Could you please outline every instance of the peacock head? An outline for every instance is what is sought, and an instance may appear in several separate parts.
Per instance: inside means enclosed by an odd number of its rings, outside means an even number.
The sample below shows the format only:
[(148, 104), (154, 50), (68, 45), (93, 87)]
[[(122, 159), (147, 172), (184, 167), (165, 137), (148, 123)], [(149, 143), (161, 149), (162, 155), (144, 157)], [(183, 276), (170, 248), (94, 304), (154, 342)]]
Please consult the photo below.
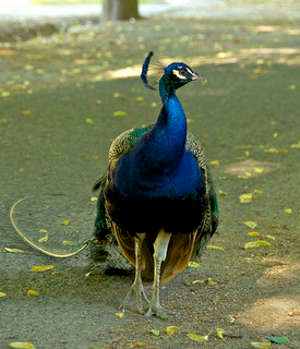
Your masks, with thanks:
[(181, 87), (186, 84), (190, 82), (198, 79), (201, 78), (200, 75), (193, 71), (187, 64), (180, 62), (170, 63), (165, 69), (164, 67), (164, 74), (170, 84), (176, 89)]
[[(192, 81), (199, 80), (203, 81), (201, 82), (206, 82), (206, 79), (197, 73), (192, 70), (188, 65), (182, 62), (174, 62), (163, 68), (164, 73), (163, 77), (167, 83), (171, 88), (177, 89)], [(142, 69), (141, 78), (147, 88), (154, 89), (150, 84), (149, 86), (147, 74), (151, 59), (153, 55), (152, 50), (145, 59)]]

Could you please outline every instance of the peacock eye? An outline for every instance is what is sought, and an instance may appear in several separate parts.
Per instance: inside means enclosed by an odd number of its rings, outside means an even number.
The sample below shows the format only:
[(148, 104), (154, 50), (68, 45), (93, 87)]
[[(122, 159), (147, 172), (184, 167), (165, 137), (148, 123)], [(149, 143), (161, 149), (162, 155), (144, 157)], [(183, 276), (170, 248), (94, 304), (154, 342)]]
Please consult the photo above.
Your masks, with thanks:
[(185, 72), (183, 70), (179, 70), (175, 69), (172, 71), (172, 74), (176, 76), (176, 77), (180, 79), (185, 80), (187, 79), (186, 76), (185, 77), (183, 73)]

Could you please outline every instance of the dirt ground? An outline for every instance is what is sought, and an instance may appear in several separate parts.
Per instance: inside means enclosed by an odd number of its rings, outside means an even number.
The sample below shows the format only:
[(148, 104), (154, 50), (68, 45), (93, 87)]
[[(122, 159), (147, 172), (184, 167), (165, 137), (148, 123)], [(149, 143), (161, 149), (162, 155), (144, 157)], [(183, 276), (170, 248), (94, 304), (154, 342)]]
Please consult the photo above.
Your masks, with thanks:
[[(7, 348), (10, 342), (32, 342), (36, 348), (96, 349), (101, 348), (186, 348), (253, 349), (251, 342), (263, 342), (269, 335), (286, 336), (290, 342), (273, 348), (300, 348), (300, 267), (299, 220), (300, 90), (300, 23), (285, 21), (233, 21), (169, 18), (162, 21), (160, 17), (140, 22), (73, 29), (66, 33), (24, 42), (1, 44), (0, 49), (0, 162), (1, 166), (0, 209), (0, 348)], [(144, 56), (150, 50), (154, 50), (156, 60), (165, 63), (181, 59), (208, 78), (208, 85), (190, 85), (178, 91), (189, 120), (189, 127), (205, 144), (219, 193), (221, 220), (219, 231), (200, 260), (161, 290), (162, 305), (175, 313), (167, 320), (151, 319), (129, 312), (118, 318), (118, 308), (132, 281), (132, 276), (105, 275), (98, 270), (86, 277), (91, 262), (88, 251), (67, 260), (49, 258), (32, 251), (16, 235), (9, 221), (9, 208), (17, 199), (27, 196), (27, 200), (17, 210), (17, 223), (35, 241), (48, 250), (70, 251), (92, 235), (95, 205), (91, 188), (98, 175), (105, 170), (109, 143), (124, 129), (153, 122), (158, 114), (160, 102), (157, 93), (145, 90), (138, 77)], [(207, 337), (201, 344), (189, 338), (191, 333)], [(50, 265), (49, 270), (36, 273), (32, 266)], [(177, 326), (177, 332), (171, 336), (165, 333), (166, 326)], [(216, 335), (217, 327), (225, 332), (223, 340)], [(152, 82), (157, 80), (159, 72), (153, 72)]]

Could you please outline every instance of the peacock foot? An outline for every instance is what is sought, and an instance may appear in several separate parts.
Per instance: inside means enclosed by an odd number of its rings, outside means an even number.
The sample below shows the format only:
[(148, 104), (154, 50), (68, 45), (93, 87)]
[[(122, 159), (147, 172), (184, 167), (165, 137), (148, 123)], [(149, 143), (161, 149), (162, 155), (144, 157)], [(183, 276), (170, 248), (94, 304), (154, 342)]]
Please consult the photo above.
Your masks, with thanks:
[(144, 289), (142, 285), (134, 284), (131, 287), (124, 300), (120, 307), (124, 312), (127, 309), (137, 312), (141, 314), (144, 314), (145, 310), (145, 302), (148, 306), (149, 302), (149, 301), (145, 293)]
[(148, 310), (145, 315), (147, 317), (155, 316), (161, 319), (162, 320), (167, 320), (168, 318), (168, 314), (160, 304), (156, 305), (151, 304)]

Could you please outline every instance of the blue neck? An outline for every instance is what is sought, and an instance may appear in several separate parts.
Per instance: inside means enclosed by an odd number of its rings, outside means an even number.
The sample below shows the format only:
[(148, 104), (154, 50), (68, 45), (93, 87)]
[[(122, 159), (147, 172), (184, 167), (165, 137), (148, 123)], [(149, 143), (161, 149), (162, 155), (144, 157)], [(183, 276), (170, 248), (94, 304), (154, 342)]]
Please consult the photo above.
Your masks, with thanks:
[(175, 93), (175, 90), (169, 80), (164, 76), (160, 79), (159, 86), (159, 90), (163, 105), (158, 118), (152, 129), (143, 139), (137, 148), (135, 154), (137, 157), (138, 163), (142, 163), (143, 169), (140, 169), (144, 175), (167, 175), (173, 172), (177, 167), (184, 153), (186, 140), (187, 127), (185, 114), (181, 104)]

